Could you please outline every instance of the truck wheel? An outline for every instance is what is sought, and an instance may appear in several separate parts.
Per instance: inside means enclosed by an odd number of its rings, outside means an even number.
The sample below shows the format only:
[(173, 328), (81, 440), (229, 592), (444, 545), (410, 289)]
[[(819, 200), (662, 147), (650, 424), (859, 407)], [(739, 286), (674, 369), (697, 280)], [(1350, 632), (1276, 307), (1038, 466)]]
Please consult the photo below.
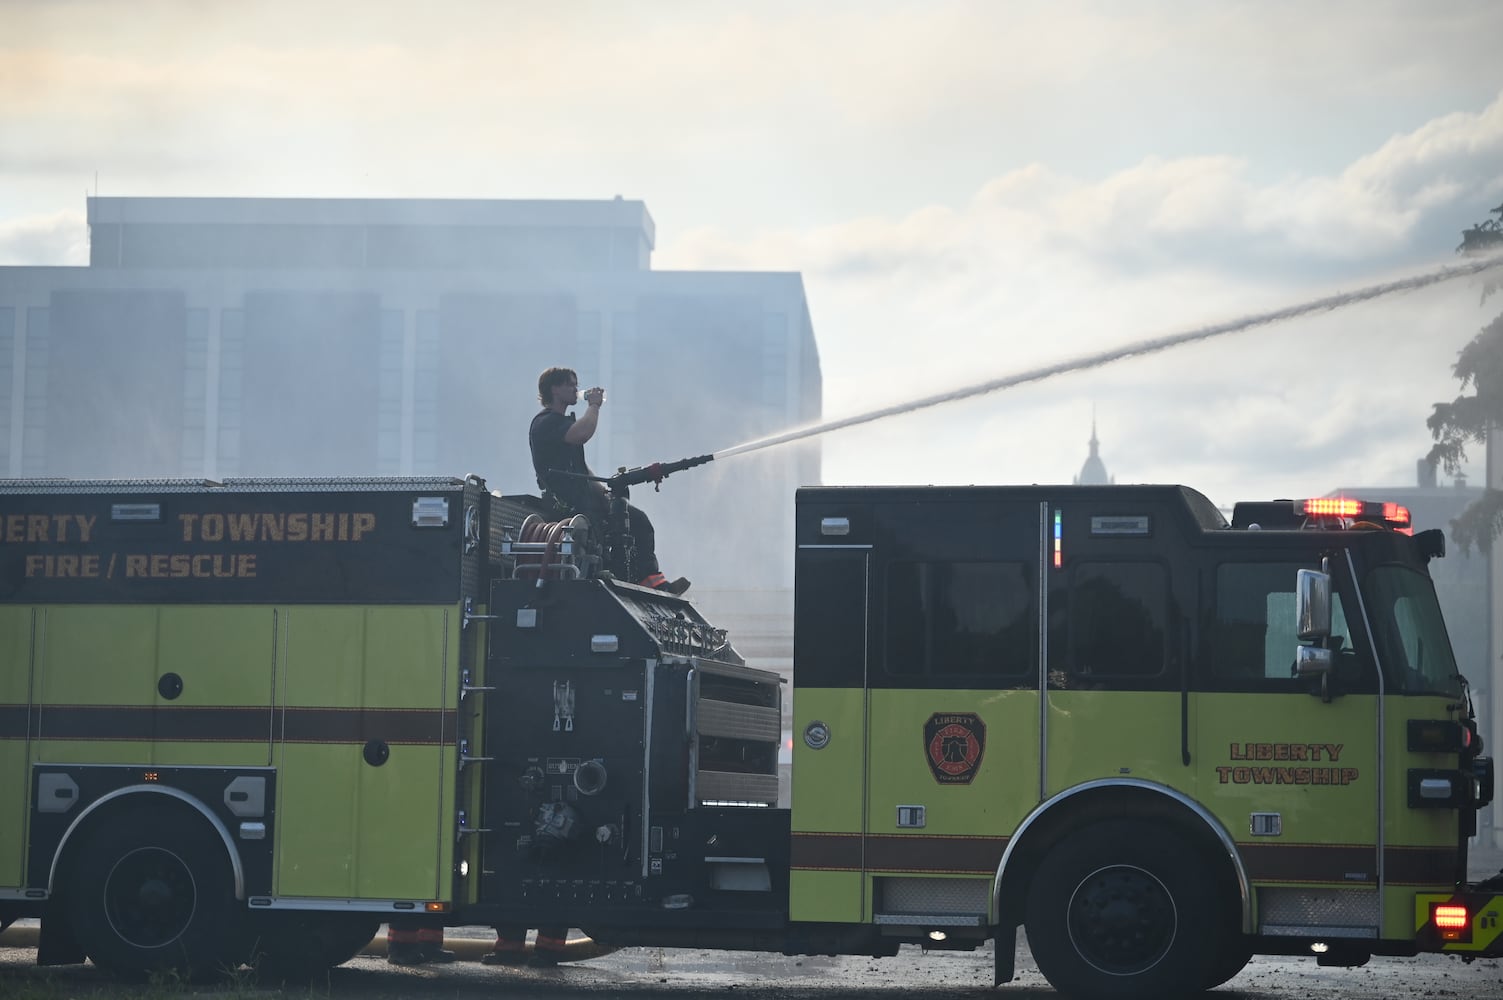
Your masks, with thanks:
[(362, 914), (307, 914), (283, 912), (258, 912), (253, 915), (253, 964), (259, 981), (265, 986), (280, 983), (306, 983), (359, 954), (372, 941), (380, 926), (379, 918)]
[(196, 980), (238, 965), (245, 957), (241, 915), (234, 893), (232, 869), (223, 845), (201, 818), (185, 809), (156, 807), (151, 815), (137, 809), (93, 826), (72, 856), (76, 860), (66, 884), (65, 906), (77, 940), (96, 965), (116, 975), (134, 976), (167, 969)]
[(1025, 909), (1028, 945), (1043, 975), (1058, 991), (1078, 998), (1161, 998), (1201, 991), (1218, 948), (1214, 882), (1209, 865), (1189, 841), (1169, 829), (1139, 821), (1113, 821), (1089, 826), (1067, 837), (1044, 858), (1032, 880)]

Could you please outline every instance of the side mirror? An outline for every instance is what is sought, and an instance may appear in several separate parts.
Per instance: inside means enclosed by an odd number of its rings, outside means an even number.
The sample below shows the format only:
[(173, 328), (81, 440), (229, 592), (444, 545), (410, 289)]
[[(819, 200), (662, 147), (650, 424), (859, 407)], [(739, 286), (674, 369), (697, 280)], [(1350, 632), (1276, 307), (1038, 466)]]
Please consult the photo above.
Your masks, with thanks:
[(1296, 601), (1296, 618), (1297, 636), (1301, 641), (1323, 640), (1329, 637), (1331, 629), (1331, 577), (1328, 573), (1307, 569), (1298, 569), (1297, 574)]
[(1295, 675), (1300, 678), (1309, 678), (1329, 675), (1333, 667), (1334, 659), (1333, 652), (1329, 649), (1311, 646), (1301, 646), (1296, 648)]

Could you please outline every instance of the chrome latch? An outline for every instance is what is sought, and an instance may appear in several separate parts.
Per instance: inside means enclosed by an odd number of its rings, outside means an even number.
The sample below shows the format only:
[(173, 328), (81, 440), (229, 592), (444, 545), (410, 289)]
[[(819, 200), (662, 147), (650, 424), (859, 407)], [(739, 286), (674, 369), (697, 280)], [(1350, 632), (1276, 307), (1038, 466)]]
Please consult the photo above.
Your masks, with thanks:
[(485, 693), (497, 690), (494, 686), (478, 686), (472, 684), (472, 669), (466, 666), (462, 671), (461, 676), (460, 699), (462, 700), (469, 694), (473, 692)]
[(458, 746), (459, 754), (459, 765), (461, 772), (466, 765), (473, 763), (481, 763), (490, 762), (495, 759), (491, 757), (469, 756), (469, 739), (461, 739)]
[(490, 614), (475, 614), (473, 611), (473, 598), (468, 596), (464, 599), (461, 629), (463, 630), (467, 628), (471, 621), (491, 621), (498, 620), (499, 616)]

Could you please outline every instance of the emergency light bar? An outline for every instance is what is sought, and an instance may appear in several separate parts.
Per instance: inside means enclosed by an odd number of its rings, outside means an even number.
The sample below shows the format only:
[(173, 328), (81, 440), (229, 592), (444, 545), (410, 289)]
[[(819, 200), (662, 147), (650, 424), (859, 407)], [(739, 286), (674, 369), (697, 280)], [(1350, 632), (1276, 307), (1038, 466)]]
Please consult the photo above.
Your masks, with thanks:
[(1295, 502), (1296, 509), (1313, 518), (1337, 518), (1354, 521), (1359, 520), (1374, 522), (1405, 533), (1412, 533), (1411, 516), (1408, 508), (1393, 502), (1366, 501), (1342, 497), (1330, 498), (1313, 498)]
[(1256, 527), (1269, 530), (1289, 530), (1307, 528), (1349, 529), (1360, 525), (1381, 527), (1409, 535), (1413, 534), (1411, 514), (1407, 507), (1394, 502), (1370, 501), (1346, 497), (1322, 497), (1305, 499), (1238, 503), (1234, 508), (1232, 528), (1244, 529)]

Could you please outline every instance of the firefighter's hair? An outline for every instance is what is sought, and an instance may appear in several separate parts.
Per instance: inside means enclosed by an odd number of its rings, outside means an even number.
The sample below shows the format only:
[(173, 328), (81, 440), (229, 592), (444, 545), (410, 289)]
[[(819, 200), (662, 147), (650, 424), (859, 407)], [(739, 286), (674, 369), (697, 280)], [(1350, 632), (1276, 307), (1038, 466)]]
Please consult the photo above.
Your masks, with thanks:
[(554, 387), (572, 381), (577, 381), (577, 375), (572, 369), (559, 367), (550, 367), (541, 373), (538, 383), (538, 392), (540, 403), (547, 407), (551, 402), (551, 392)]

